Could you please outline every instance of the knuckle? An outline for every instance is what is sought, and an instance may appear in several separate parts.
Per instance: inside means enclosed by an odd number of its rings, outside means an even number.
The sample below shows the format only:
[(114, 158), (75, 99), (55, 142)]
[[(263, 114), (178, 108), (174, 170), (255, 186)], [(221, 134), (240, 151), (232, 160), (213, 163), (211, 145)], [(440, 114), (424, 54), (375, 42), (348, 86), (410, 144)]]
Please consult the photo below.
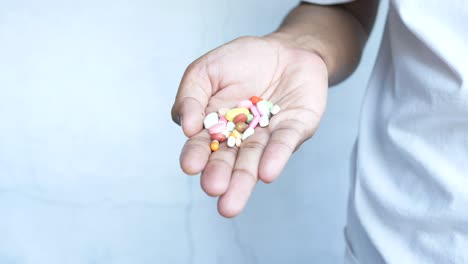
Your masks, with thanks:
[(207, 146), (208, 143), (209, 145), (210, 140), (206, 138), (198, 137), (191, 137), (187, 142), (186, 146), (196, 146), (200, 145)]
[(265, 148), (265, 144), (262, 143), (262, 142), (255, 140), (250, 140), (252, 141), (247, 140), (246, 142), (241, 145), (241, 149), (261, 149)]
[(247, 36), (242, 36), (235, 39), (233, 40), (236, 42), (254, 41), (256, 41), (260, 38), (259, 37), (246, 35)]
[(188, 65), (185, 71), (184, 75), (185, 77), (190, 79), (192, 77), (199, 76), (197, 77), (202, 76), (206, 69), (205, 64), (206, 58), (204, 58), (208, 55), (205, 55), (197, 59)]
[(283, 140), (277, 139), (271, 139), (270, 142), (272, 144), (280, 145), (281, 146), (291, 153), (295, 151), (296, 149), (297, 144), (295, 144), (289, 143)]
[(232, 164), (231, 164), (227, 161), (225, 159), (219, 158), (212, 158), (208, 161), (212, 164), (222, 164), (223, 166), (230, 167), (232, 168)]
[(241, 168), (234, 168), (233, 172), (233, 176), (235, 174), (239, 175), (243, 175), (247, 176), (247, 178), (251, 179), (253, 183), (256, 183), (258, 181), (258, 177), (256, 173), (254, 173), (247, 169)]
[(194, 61), (186, 68), (185, 73), (184, 72), (185, 77), (189, 78), (196, 74), (199, 70), (200, 66), (199, 68), (200, 63), (198, 61)]

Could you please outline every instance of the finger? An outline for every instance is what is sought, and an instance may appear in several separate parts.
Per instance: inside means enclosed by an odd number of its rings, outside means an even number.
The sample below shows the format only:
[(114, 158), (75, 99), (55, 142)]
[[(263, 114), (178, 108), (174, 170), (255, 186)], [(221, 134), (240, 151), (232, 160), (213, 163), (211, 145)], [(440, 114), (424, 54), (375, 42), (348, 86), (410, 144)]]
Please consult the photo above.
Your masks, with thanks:
[(262, 181), (266, 183), (270, 183), (278, 177), (284, 168), (292, 154), (304, 140), (310, 137), (307, 133), (306, 125), (301, 121), (293, 119), (276, 122), (276, 126), (272, 126), (272, 134), (266, 147), (260, 162), (259, 169), (259, 176)]
[(189, 175), (193, 175), (197, 174), (201, 172), (205, 166), (211, 153), (210, 147), (209, 146), (211, 141), (208, 133), (205, 129), (203, 131), (189, 138), (185, 144), (181, 152), (180, 159), (180, 164), (183, 171)]
[(201, 187), (208, 195), (213, 196), (219, 196), (225, 193), (229, 185), (233, 168), (236, 158), (237, 152), (237, 148), (232, 148), (228, 147), (226, 143), (222, 143), (224, 144), (220, 144), (220, 149), (217, 151), (212, 153), (206, 166), (202, 173), (201, 180)]
[(185, 72), (180, 84), (179, 88), (171, 113), (173, 121), (181, 125), (186, 136), (190, 137), (200, 132), (203, 128), (203, 119), (205, 115), (205, 111), (212, 93), (212, 89), (208, 74), (204, 65), (204, 59), (199, 59), (190, 65)]
[(245, 206), (258, 180), (258, 170), (259, 162), (269, 138), (269, 133), (267, 128), (257, 128), (254, 135), (253, 135), (243, 142), (238, 152), (237, 159), (235, 163), (229, 186), (225, 194), (221, 196), (218, 202), (218, 210), (222, 216), (230, 218), (239, 214)]

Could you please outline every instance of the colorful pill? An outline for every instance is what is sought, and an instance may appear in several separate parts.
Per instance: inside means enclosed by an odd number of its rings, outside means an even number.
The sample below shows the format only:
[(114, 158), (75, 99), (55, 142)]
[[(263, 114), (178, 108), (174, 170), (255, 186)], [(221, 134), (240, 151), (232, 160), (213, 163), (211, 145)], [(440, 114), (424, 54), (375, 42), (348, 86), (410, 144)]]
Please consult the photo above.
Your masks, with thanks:
[(272, 103), (269, 101), (263, 100), (266, 106), (267, 106), (269, 110), (270, 112), (273, 107), (274, 106), (273, 103)]
[(235, 124), (235, 128), (238, 132), (243, 133), (248, 127), (249, 126), (245, 123), (243, 122), (239, 122)]
[(228, 129), (224, 129), (226, 130), (223, 130), (223, 132), (220, 132), (227, 137), (226, 138), (228, 137), (231, 132), (231, 131), (228, 130)]
[(237, 106), (239, 108), (244, 108), (248, 109), (253, 105), (252, 101), (248, 100), (243, 100), (245, 101), (241, 101)]
[(269, 114), (262, 116), (259, 123), (260, 127), (265, 127), (269, 125)]
[(253, 96), (248, 100), (244, 100), (238, 103), (236, 108), (231, 109), (225, 108), (220, 108), (218, 111), (207, 114), (203, 120), (203, 125), (208, 131), (212, 140), (210, 144), (210, 149), (214, 152), (219, 150), (221, 143), (226, 142), (228, 147), (241, 146), (242, 142), (255, 133), (256, 126), (265, 127), (269, 125), (271, 116), (279, 113), (281, 109), (279, 106), (272, 103), (257, 96)]
[(252, 114), (248, 114), (247, 124), (248, 123), (250, 123), (254, 116)]
[(241, 138), (241, 134), (236, 130), (235, 130), (231, 132), (230, 136), (232, 136), (236, 138)]
[(213, 134), (220, 133), (226, 128), (226, 124), (222, 123), (217, 123), (217, 124), (208, 129), (208, 131), (210, 135)]
[(246, 140), (246, 139), (254, 134), (254, 128), (250, 128), (250, 127), (243, 133), (242, 138), (243, 141)]
[(278, 105), (274, 105), (271, 110), (272, 111), (270, 111), (272, 115), (275, 115), (279, 113), (281, 109)]
[(234, 122), (228, 122), (226, 128), (227, 130), (231, 132), (235, 129), (235, 125)]
[(253, 130), (256, 126), (257, 128), (257, 126), (260, 121), (261, 117), (259, 116), (255, 116), (251, 122), (249, 124), (249, 128), (253, 128)]
[(225, 141), (226, 141), (227, 136), (222, 133), (215, 133), (217, 134), (212, 134), (210, 135), (212, 140), (215, 140), (219, 142), (220, 143), (224, 142)]
[(234, 118), (238, 115), (242, 113), (247, 114), (245, 115), (249, 114), (249, 110), (245, 108), (235, 108), (233, 109), (232, 109), (227, 112), (226, 112), (225, 116), (228, 121), (233, 121)]
[(268, 105), (264, 102), (266, 101), (262, 101), (258, 102), (256, 106), (258, 110), (258, 111), (262, 117), (263, 116), (269, 114), (270, 111)]
[(242, 113), (238, 115), (233, 119), (233, 122), (237, 124), (237, 123), (241, 122), (243, 123), (247, 122), (248, 116), (246, 114)]
[(256, 106), (255, 105), (251, 107), (250, 110), (250, 111), (254, 117), (257, 116), (261, 115), (260, 114)]
[(229, 138), (228, 136), (227, 143), (228, 147), (234, 147), (236, 143), (236, 138), (231, 136)]
[(219, 122), (218, 114), (215, 112), (213, 112), (205, 116), (203, 123), (205, 128), (208, 129), (215, 125)]
[(214, 152), (219, 150), (219, 142), (217, 140), (213, 140), (210, 145), (210, 149)]
[(242, 142), (241, 138), (239, 137), (240, 138), (236, 138), (235, 144), (237, 147), (241, 147), (240, 146)]
[(227, 124), (228, 122), (224, 116), (222, 116), (219, 118), (219, 122), (221, 122)]
[(255, 105), (259, 102), (263, 100), (263, 99), (257, 96), (252, 96), (250, 99), (251, 102)]

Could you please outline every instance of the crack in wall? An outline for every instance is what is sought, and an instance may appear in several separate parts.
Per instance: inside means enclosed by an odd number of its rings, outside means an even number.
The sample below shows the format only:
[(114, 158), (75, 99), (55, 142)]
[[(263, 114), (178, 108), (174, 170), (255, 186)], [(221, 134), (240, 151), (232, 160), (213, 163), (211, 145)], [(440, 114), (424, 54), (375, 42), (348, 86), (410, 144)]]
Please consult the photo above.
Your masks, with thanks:
[(235, 243), (243, 254), (245, 256), (249, 257), (250, 259), (250, 263), (257, 264), (258, 262), (257, 256), (256, 256), (253, 248), (242, 242), (242, 240), (240, 236), (240, 229), (237, 223), (237, 221), (233, 220), (232, 221), (232, 225), (234, 233), (234, 241)]

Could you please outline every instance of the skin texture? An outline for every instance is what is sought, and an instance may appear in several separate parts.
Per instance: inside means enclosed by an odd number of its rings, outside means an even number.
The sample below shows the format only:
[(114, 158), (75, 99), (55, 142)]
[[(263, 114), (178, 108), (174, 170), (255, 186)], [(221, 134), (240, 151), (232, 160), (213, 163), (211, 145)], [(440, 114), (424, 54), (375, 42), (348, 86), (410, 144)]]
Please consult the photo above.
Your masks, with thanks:
[[(232, 41), (204, 55), (192, 63), (184, 73), (172, 110), (172, 117), (175, 122), (181, 124), (183, 131), (188, 139), (181, 152), (180, 161), (182, 170), (189, 175), (201, 174), (201, 187), (209, 196), (219, 196), (218, 211), (223, 217), (234, 217), (243, 210), (258, 180), (269, 183), (278, 177), (292, 154), (304, 141), (312, 137), (317, 128), (325, 110), (329, 82), (336, 83), (348, 76), (357, 65), (366, 36), (363, 24), (346, 6), (321, 6), (306, 4), (301, 4), (290, 13), (282, 25), (276, 32), (264, 37), (242, 37)], [(218, 152), (210, 153), (210, 137), (207, 131), (203, 129), (203, 119), (205, 115), (221, 108), (230, 108), (253, 95), (257, 95), (281, 106), (281, 112), (270, 119), (270, 126), (264, 128), (256, 127), (255, 134), (242, 143), (240, 148), (228, 148), (225, 144), (221, 144)]]

